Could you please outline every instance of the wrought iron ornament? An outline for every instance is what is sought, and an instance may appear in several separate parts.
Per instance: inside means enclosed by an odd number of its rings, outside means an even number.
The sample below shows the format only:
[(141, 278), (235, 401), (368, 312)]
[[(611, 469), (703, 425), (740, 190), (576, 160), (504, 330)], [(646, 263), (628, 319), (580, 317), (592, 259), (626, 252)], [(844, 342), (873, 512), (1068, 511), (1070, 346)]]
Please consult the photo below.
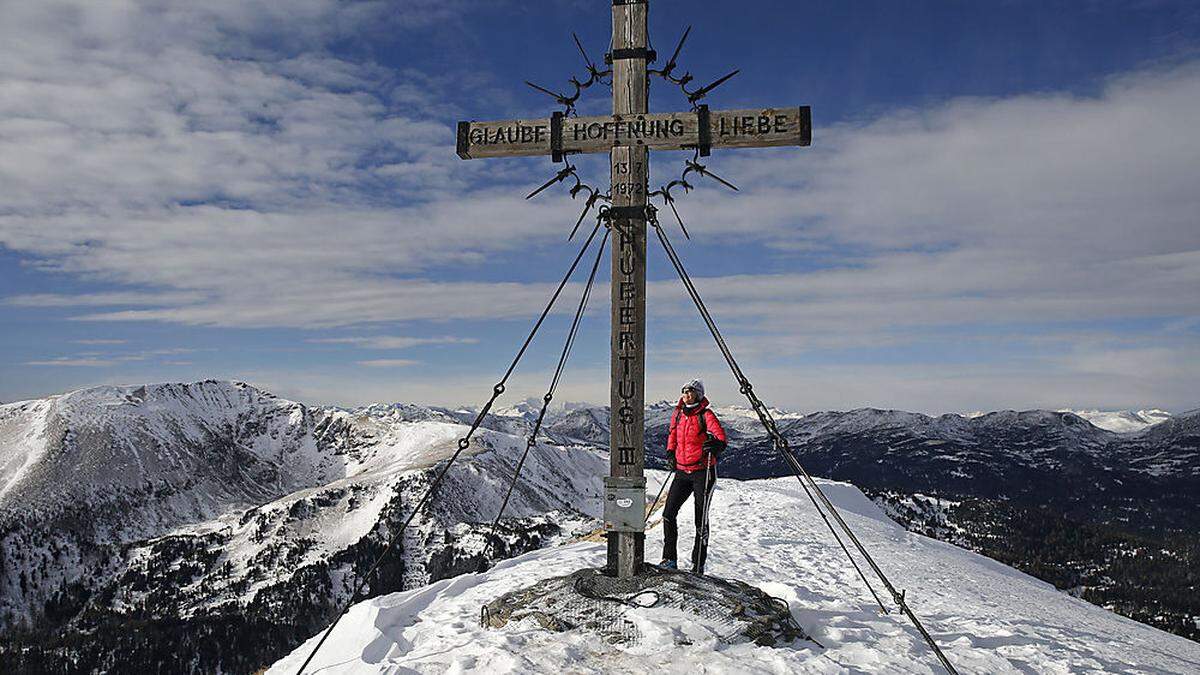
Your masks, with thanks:
[[(576, 33), (572, 33), (573, 40), (584, 60), (588, 75), (584, 82), (573, 76), (568, 81), (574, 88), (574, 94), (565, 95), (525, 80), (528, 86), (553, 98), (564, 110), (552, 112), (550, 135), (552, 163), (564, 162), (565, 166), (553, 176), (527, 195), (525, 199), (531, 199), (555, 184), (565, 182), (569, 177), (575, 181), (568, 193), (574, 198), (581, 193), (586, 193), (585, 205), (568, 238), (572, 240), (579, 227), (598, 201), (611, 204), (611, 188), (603, 191), (583, 181), (562, 149), (562, 119), (577, 116), (576, 104), (585, 90), (600, 82), (611, 87), (612, 68), (601, 70), (589, 56)], [(707, 85), (692, 90), (687, 87), (694, 79), (689, 71), (678, 77), (673, 74), (678, 66), (678, 58), (692, 29), (690, 24), (680, 38), (670, 58), (662, 68), (646, 71), (678, 87), (699, 117), (700, 141), (691, 160), (685, 160), (684, 167), (679, 177), (648, 193), (648, 197), (659, 197), (665, 207), (669, 207), (686, 238), (690, 240), (690, 235), (675, 204), (677, 197), (670, 192), (675, 188), (682, 188), (685, 194), (696, 187), (687, 178), (692, 173), (707, 177), (737, 192), (734, 184), (711, 171), (699, 159), (710, 155), (711, 147), (708, 107), (697, 102), (739, 73), (741, 69), (736, 69)], [(604, 63), (610, 66), (615, 59), (645, 58), (651, 64), (658, 57), (654, 49), (617, 49), (605, 54)], [(459, 134), (460, 140), (468, 130), (460, 124)]]

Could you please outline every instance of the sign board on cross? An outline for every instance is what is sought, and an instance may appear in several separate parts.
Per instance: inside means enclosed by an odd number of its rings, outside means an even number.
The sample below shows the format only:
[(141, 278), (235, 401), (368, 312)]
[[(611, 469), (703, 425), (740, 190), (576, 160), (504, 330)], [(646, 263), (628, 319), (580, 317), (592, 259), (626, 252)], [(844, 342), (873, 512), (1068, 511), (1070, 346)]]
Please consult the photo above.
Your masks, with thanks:
[(622, 145), (643, 145), (652, 150), (789, 146), (808, 146), (811, 141), (811, 121), (809, 106), (798, 107), (716, 111), (708, 111), (642, 114), (480, 122), (459, 122), (456, 152), (462, 159), (608, 152)]

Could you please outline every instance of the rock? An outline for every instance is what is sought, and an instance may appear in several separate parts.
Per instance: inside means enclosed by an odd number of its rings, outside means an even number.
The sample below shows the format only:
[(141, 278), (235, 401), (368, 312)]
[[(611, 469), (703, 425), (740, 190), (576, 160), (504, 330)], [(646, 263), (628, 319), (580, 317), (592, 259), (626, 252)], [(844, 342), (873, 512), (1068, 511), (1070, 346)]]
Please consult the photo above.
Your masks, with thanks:
[[(797, 639), (812, 640), (795, 621), (786, 602), (745, 583), (645, 565), (641, 575), (631, 579), (619, 579), (605, 575), (602, 570), (583, 569), (566, 576), (547, 579), (526, 588), (506, 594), (486, 605), (481, 612), (481, 624), (498, 629), (511, 621), (530, 618), (547, 630), (560, 632), (578, 629), (592, 633), (612, 644), (636, 644), (645, 637), (639, 627), (659, 613), (670, 612), (674, 618), (663, 620), (677, 622), (680, 611), (690, 619), (690, 623), (705, 629), (724, 644), (753, 643), (765, 646), (785, 645)], [(686, 644), (691, 630), (676, 634), (676, 643)]]

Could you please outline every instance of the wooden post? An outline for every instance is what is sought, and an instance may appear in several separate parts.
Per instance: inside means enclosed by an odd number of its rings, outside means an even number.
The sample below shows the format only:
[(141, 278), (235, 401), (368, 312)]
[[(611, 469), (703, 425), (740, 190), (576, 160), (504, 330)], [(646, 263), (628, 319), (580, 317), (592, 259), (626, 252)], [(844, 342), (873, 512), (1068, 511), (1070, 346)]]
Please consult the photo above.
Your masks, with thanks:
[[(612, 238), (610, 420), (610, 486), (641, 487), (642, 497), (639, 510), (644, 510), (644, 401), (647, 227), (644, 210), (646, 203), (649, 150), (641, 140), (630, 139), (611, 148), (611, 190), (614, 213)], [(643, 117), (648, 111), (647, 47), (647, 24), (648, 6), (646, 1), (614, 0), (612, 10), (613, 116), (616, 121), (633, 121)], [(608, 533), (607, 559), (609, 572), (621, 578), (629, 578), (639, 573), (644, 560), (644, 527), (635, 532), (617, 531)]]

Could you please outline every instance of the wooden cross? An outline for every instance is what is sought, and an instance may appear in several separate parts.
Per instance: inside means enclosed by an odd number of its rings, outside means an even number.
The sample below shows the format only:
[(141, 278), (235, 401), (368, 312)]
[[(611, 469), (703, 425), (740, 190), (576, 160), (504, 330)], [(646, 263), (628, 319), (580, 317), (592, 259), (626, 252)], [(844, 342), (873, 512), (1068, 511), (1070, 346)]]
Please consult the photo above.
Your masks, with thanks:
[(570, 153), (610, 153), (612, 225), (610, 420), (610, 473), (605, 482), (605, 526), (608, 536), (608, 573), (624, 578), (638, 575), (644, 560), (644, 409), (646, 261), (647, 226), (646, 215), (649, 150), (697, 150), (704, 157), (713, 148), (730, 148), (810, 145), (811, 118), (808, 106), (710, 112), (705, 105), (690, 113), (648, 113), (648, 61), (652, 60), (647, 33), (648, 0), (612, 0), (612, 116), (565, 117), (558, 112), (548, 119), (458, 123), (456, 152), (462, 159), (546, 155), (559, 162)]

